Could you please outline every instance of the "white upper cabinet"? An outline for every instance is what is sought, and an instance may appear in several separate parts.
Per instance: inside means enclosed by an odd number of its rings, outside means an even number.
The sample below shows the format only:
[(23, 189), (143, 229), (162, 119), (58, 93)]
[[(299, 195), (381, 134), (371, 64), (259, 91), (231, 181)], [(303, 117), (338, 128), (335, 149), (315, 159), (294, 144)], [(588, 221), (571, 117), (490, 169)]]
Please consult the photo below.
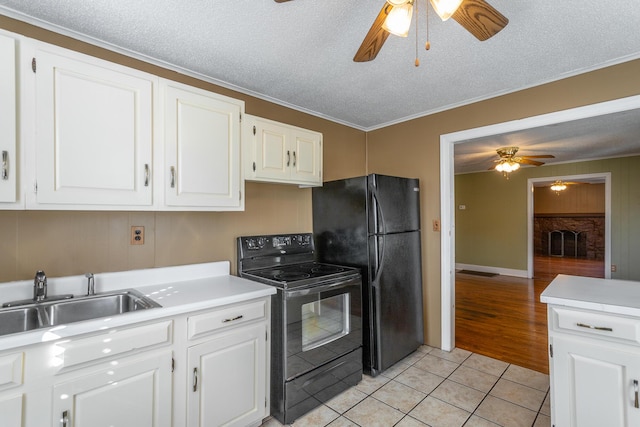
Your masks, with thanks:
[(36, 105), (31, 109), (34, 129), (33, 142), (35, 160), (33, 174), (35, 197), (26, 207), (49, 208), (49, 204), (57, 205), (57, 209), (71, 209), (93, 205), (103, 209), (152, 207), (153, 101), (154, 77), (139, 71), (49, 45), (38, 44), (33, 52), (32, 69), (22, 71), (24, 79), (35, 79), (31, 101)]
[(308, 130), (257, 117), (247, 115), (245, 130), (246, 135), (243, 139), (245, 157), (244, 162), (246, 179), (257, 181), (290, 183), (303, 185), (318, 186), (322, 185), (322, 134)]
[(17, 201), (17, 176), (18, 172), (17, 157), (17, 146), (16, 131), (17, 127), (16, 102), (16, 43), (13, 38), (0, 34), (0, 203), (13, 203)]
[(244, 110), (244, 102), (192, 87), (163, 79), (160, 86), (164, 107), (164, 204), (169, 207), (195, 210), (199, 208), (210, 210), (241, 210), (245, 206), (241, 194), (243, 188), (241, 176), (240, 151), (240, 120)]

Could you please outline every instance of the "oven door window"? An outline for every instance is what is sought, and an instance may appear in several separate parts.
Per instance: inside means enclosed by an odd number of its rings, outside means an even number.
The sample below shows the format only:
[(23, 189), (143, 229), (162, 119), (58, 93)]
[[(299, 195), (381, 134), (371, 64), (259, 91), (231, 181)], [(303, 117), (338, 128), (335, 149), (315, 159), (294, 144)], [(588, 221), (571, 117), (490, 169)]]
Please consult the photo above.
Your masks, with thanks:
[(349, 293), (344, 293), (306, 303), (301, 305), (302, 335), (302, 351), (308, 351), (336, 340), (350, 333), (350, 297)]

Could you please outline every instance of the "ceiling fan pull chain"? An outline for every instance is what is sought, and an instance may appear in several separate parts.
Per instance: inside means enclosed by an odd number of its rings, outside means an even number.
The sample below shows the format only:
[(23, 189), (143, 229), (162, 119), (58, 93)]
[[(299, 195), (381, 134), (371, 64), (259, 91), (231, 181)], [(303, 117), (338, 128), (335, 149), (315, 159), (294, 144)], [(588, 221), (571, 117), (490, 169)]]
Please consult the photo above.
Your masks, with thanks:
[(430, 50), (429, 31), (429, 5), (427, 2), (426, 7), (426, 37), (425, 50)]
[(418, 58), (418, 40), (419, 28), (418, 24), (419, 20), (419, 14), (418, 5), (420, 1), (419, 0), (415, 1), (415, 21), (416, 25), (415, 32), (415, 60), (414, 64), (416, 68), (417, 67), (421, 64)]

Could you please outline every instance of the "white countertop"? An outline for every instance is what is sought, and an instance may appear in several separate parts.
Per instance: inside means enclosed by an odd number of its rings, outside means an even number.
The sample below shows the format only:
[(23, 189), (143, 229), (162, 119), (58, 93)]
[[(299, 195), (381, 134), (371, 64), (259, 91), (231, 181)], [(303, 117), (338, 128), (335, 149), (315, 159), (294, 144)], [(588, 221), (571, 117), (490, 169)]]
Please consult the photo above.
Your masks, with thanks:
[(640, 282), (635, 281), (617, 280), (564, 275), (558, 275), (542, 293), (540, 299), (544, 303), (625, 315), (640, 316)]
[[(107, 318), (102, 318), (38, 329), (32, 331), (8, 335), (0, 336), (0, 351), (79, 335), (100, 330), (104, 330), (216, 307), (263, 297), (276, 293), (276, 288), (238, 277), (229, 274), (229, 261), (129, 271), (123, 272), (95, 274), (95, 282), (96, 292), (102, 292), (133, 288), (150, 297), (163, 307), (131, 312)], [(86, 279), (83, 275), (59, 278), (48, 278), (48, 296), (69, 293), (80, 295), (86, 293)], [(33, 281), (21, 281), (0, 284), (0, 303), (32, 297)]]

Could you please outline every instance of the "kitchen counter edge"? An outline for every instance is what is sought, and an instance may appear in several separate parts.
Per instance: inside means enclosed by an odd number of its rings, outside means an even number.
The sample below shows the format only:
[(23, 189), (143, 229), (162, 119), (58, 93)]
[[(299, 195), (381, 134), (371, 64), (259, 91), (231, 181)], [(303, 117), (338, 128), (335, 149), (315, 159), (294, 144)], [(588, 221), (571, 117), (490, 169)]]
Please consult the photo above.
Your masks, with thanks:
[[(4, 351), (61, 339), (67, 339), (92, 333), (110, 331), (135, 325), (193, 312), (200, 311), (268, 296), (276, 293), (276, 288), (256, 282), (230, 275), (228, 261), (219, 262), (99, 274), (95, 275), (97, 293), (125, 289), (135, 289), (150, 297), (163, 307), (127, 313), (107, 318), (100, 318), (13, 334), (0, 337), (0, 351)], [(56, 294), (68, 293), (83, 294), (78, 289), (78, 284), (84, 276), (70, 276), (62, 278), (50, 279), (50, 283)], [(0, 303), (21, 298), (15, 294), (21, 295), (29, 282), (20, 281), (0, 285), (0, 289), (6, 290)]]

